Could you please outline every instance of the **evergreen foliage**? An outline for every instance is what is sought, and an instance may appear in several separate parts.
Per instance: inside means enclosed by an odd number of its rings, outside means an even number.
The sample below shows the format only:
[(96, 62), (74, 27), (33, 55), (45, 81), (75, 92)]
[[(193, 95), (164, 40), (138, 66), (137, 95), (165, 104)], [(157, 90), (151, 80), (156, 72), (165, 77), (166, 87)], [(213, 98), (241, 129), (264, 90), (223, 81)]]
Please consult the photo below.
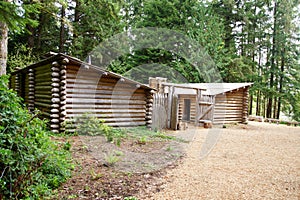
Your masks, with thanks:
[[(299, 1), (292, 0), (262, 1), (240, 1), (236, 0), (224, 1), (217, 0), (200, 2), (196, 0), (127, 0), (123, 1), (99, 0), (45, 0), (41, 1), (23, 0), (19, 3), (4, 1), (0, 2), (0, 20), (8, 23), (10, 30), (8, 71), (19, 65), (25, 64), (35, 61), (37, 57), (50, 51), (58, 51), (72, 55), (81, 59), (86, 59), (94, 48), (107, 39), (124, 31), (133, 32), (137, 29), (148, 27), (162, 28), (178, 32), (186, 36), (193, 41), (194, 45), (202, 48), (212, 59), (224, 82), (255, 82), (250, 91), (250, 106), (249, 113), (267, 117), (278, 118), (282, 112), (291, 117), (295, 115), (297, 108), (295, 107), (300, 88), (299, 67)], [(214, 72), (208, 72), (212, 63), (206, 63), (206, 68), (201, 66), (201, 62), (194, 62), (181, 55), (173, 53), (163, 48), (158, 44), (149, 48), (142, 48), (148, 44), (155, 44), (161, 33), (159, 31), (151, 38), (144, 38), (141, 43), (130, 41), (130, 46), (122, 53), (122, 39), (111, 41), (110, 49), (118, 48), (119, 55), (109, 66), (110, 70), (127, 76), (141, 82), (147, 83), (147, 76), (167, 76), (172, 82), (204, 82), (216, 81), (208, 79)], [(25, 46), (33, 51), (29, 57), (27, 52), (20, 52), (16, 57), (16, 46)], [(190, 54), (191, 58), (202, 57), (196, 54)], [(20, 62), (28, 58), (33, 61)], [(104, 55), (96, 55), (100, 58)], [(200, 72), (197, 68), (203, 68)], [(136, 38), (141, 39), (141, 35)]]

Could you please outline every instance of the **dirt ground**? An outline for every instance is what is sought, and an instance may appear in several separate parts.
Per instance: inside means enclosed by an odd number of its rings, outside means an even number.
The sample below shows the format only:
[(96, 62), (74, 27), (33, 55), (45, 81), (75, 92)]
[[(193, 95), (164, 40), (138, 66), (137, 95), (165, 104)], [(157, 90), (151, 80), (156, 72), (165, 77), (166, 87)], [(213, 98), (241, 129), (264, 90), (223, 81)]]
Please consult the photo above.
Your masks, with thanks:
[[(254, 122), (250, 122), (248, 126), (242, 125), (229, 127), (216, 134), (212, 132), (212, 130), (199, 129), (195, 135), (194, 139), (186, 149), (186, 155), (178, 167), (168, 171), (163, 178), (164, 182), (161, 192), (146, 196), (140, 192), (140, 199), (170, 200), (195, 199), (281, 199), (296, 200), (300, 199), (300, 127), (291, 127), (284, 125), (280, 125)], [(218, 140), (211, 152), (205, 157), (201, 156), (201, 150), (209, 140), (209, 134), (215, 134), (213, 137), (219, 136)]]
[[(168, 133), (182, 139), (178, 140), (167, 140), (153, 141), (140, 144), (133, 141), (122, 141), (120, 146), (106, 142), (104, 138), (99, 136), (75, 136), (68, 139), (72, 144), (73, 157), (77, 164), (72, 178), (59, 189), (54, 199), (123, 199), (127, 197), (137, 197), (141, 200), (146, 199), (161, 199), (165, 200), (186, 199), (300, 199), (300, 127), (291, 127), (284, 125), (251, 122), (247, 125), (234, 125), (223, 128), (205, 129), (201, 128), (195, 129), (191, 127), (187, 130)], [(120, 157), (118, 161), (112, 165), (107, 164), (107, 155), (113, 154)]]

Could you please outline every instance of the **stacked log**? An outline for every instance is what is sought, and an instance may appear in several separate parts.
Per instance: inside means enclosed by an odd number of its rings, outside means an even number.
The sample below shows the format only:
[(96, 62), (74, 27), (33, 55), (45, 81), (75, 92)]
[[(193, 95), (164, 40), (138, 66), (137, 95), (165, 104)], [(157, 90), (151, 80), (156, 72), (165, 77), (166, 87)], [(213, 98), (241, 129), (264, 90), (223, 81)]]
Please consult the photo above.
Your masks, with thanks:
[(151, 128), (152, 124), (152, 120), (153, 104), (154, 99), (153, 94), (156, 92), (152, 90), (151, 91), (146, 93), (146, 119), (145, 118), (146, 122), (146, 126), (149, 128)]
[[(213, 121), (214, 124), (231, 123), (239, 123), (243, 122), (247, 119), (248, 111), (248, 105), (247, 94), (248, 96), (246, 89), (238, 89), (236, 90), (230, 91), (223, 94), (219, 94), (215, 96), (214, 114)], [(245, 119), (244, 121), (242, 120)]]
[(60, 65), (58, 62), (54, 62), (52, 63), (51, 74), (51, 88), (52, 86), (51, 93), (52, 91), (51, 98), (52, 96), (51, 101), (50, 120), (50, 127), (53, 132), (58, 133), (60, 130)]
[(20, 74), (16, 74), (15, 77), (15, 91), (18, 92), (16, 93), (20, 95)]
[(146, 90), (138, 84), (133, 84), (123, 78), (117, 78), (110, 75), (110, 73), (97, 70), (90, 67), (81, 67), (77, 65), (72, 65), (67, 65), (66, 104), (66, 120), (71, 122), (73, 118), (79, 119), (85, 114), (90, 113), (95, 117), (104, 121), (104, 123), (110, 126), (121, 127), (129, 127), (141, 125), (146, 125), (146, 104), (150, 105), (151, 102), (147, 102), (146, 94)]
[(33, 69), (29, 69), (28, 74), (29, 83), (28, 84), (29, 91), (28, 92), (28, 109), (30, 112), (34, 112), (35, 106), (35, 78), (34, 71)]
[(243, 104), (242, 119), (242, 123), (243, 123), (247, 124), (248, 122), (248, 112), (249, 96), (249, 87), (246, 87), (243, 91)]
[(51, 66), (49, 65), (42, 65), (44, 66), (39, 66), (35, 68), (34, 73), (34, 82), (35, 80), (34, 87), (34, 107), (41, 111), (41, 117), (48, 119), (50, 119), (51, 101), (52, 98), (51, 93), (51, 88), (52, 90), (51, 83)]
[(60, 113), (59, 119), (60, 123), (60, 132), (64, 132), (65, 131), (65, 127), (64, 125), (66, 117), (66, 93), (66, 73), (67, 73), (66, 68), (66, 64), (70, 63), (68, 62), (70, 61), (66, 58), (62, 60), (62, 64), (60, 67), (60, 109), (59, 107)]

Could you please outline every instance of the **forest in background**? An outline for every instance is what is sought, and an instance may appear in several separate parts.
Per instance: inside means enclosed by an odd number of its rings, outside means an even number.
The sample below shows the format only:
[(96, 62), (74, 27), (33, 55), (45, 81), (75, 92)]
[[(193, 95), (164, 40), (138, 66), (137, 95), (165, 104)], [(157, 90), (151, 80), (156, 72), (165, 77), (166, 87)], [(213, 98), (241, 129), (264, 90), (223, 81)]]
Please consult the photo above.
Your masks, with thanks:
[[(250, 91), (250, 105), (249, 114), (263, 116), (269, 118), (279, 118), (282, 113), (300, 122), (300, 73), (299, 46), (300, 42), (299, 5), (298, 0), (230, 0), (226, 1), (218, 0), (207, 1), (187, 0), (127, 0), (123, 1), (117, 0), (5, 0), (0, 2), (0, 17), (1, 45), (6, 44), (6, 35), (8, 31), (7, 49), (1, 48), (0, 52), (2, 68), (6, 67), (8, 74), (18, 68), (24, 67), (39, 60), (42, 56), (50, 51), (59, 52), (83, 59), (99, 44), (112, 36), (130, 29), (149, 27), (158, 27), (177, 31), (196, 41), (198, 45), (203, 47), (212, 58), (220, 73), (224, 82), (255, 82)], [(157, 63), (170, 66), (180, 73), (190, 82), (199, 82), (203, 81), (199, 72), (194, 69), (188, 61), (161, 49), (141, 49), (127, 55), (123, 55), (108, 66), (111, 71), (123, 74), (137, 66), (149, 63)], [(4, 61), (7, 55), (7, 67)]]

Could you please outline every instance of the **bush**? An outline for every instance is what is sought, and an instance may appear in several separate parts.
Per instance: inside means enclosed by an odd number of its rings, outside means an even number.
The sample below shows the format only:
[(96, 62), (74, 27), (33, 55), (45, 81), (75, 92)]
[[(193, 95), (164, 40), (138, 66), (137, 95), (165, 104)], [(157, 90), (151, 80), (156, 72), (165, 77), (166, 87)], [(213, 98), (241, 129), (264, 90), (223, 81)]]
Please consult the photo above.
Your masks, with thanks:
[(92, 136), (101, 135), (105, 136), (105, 137), (108, 142), (112, 142), (119, 146), (121, 141), (121, 138), (124, 137), (124, 133), (121, 129), (113, 128), (109, 126), (104, 123), (106, 121), (97, 118), (97, 117), (92, 116), (92, 114), (87, 113), (83, 115), (82, 116), (82, 117), (75, 119), (73, 121), (76, 125), (76, 133), (79, 135), (88, 135)]
[(15, 93), (7, 88), (7, 76), (1, 76), (0, 79), (0, 199), (41, 199), (51, 194), (52, 189), (56, 188), (70, 176), (72, 167), (70, 154), (65, 148), (61, 147), (51, 140), (49, 136), (50, 132), (46, 127), (46, 122), (29, 113), (26, 108), (22, 105), (21, 100)]

